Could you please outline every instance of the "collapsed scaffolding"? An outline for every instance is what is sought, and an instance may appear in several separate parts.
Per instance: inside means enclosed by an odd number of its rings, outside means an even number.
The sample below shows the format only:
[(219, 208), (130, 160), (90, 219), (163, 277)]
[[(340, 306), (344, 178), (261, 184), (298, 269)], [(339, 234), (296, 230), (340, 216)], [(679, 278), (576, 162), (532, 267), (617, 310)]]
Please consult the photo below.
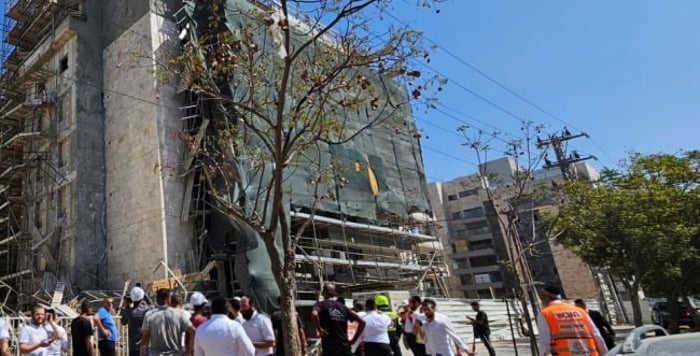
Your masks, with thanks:
[(58, 139), (66, 125), (61, 123), (61, 100), (56, 96), (57, 68), (52, 68), (50, 60), (71, 36), (66, 33), (56, 35), (56, 23), (65, 16), (79, 16), (81, 1), (35, 0), (5, 1), (3, 29), (5, 36), (2, 45), (2, 68), (0, 82), (0, 299), (3, 314), (14, 313), (24, 305), (37, 302), (50, 303), (53, 292), (60, 284), (65, 286), (64, 295), (72, 296), (71, 286), (58, 278), (61, 263), (62, 241), (70, 227), (68, 199), (65, 187), (69, 182), (70, 163), (62, 159)]
[[(346, 144), (325, 147), (328, 156), (356, 169), (336, 175), (330, 186), (335, 186), (335, 198), (318, 204), (307, 193), (309, 183), (303, 174), (291, 175), (290, 180), (289, 208), (292, 231), (311, 219), (311, 225), (297, 242), (295, 258), (296, 262), (297, 298), (302, 303), (317, 300), (320, 285), (325, 281), (333, 281), (345, 292), (391, 290), (415, 290), (419, 293), (443, 296), (449, 295), (443, 280), (448, 274), (442, 255), (442, 248), (434, 233), (434, 224), (428, 219), (413, 218), (429, 212), (417, 132), (409, 110), (383, 124), (372, 133), (379, 138), (369, 138), (365, 134)], [(202, 153), (217, 136), (217, 120), (221, 121), (222, 111), (218, 106), (220, 101), (197, 92), (187, 91), (181, 109), (183, 130), (189, 149), (184, 158), (184, 175), (187, 185), (182, 213), (183, 220), (193, 219), (196, 225), (194, 237), (195, 259), (201, 267), (213, 260), (223, 262), (217, 278), (225, 280), (227, 295), (247, 291), (246, 280), (248, 276), (240, 271), (242, 252), (240, 232), (216, 233), (223, 223), (214, 216), (216, 212), (212, 202), (216, 178), (210, 174)], [(188, 2), (175, 16), (184, 46), (191, 46), (206, 58), (219, 43), (210, 39), (199, 39), (196, 29), (203, 28), (195, 3)], [(364, 161), (374, 169), (372, 173), (379, 182), (377, 192), (373, 192), (367, 176), (367, 168), (359, 168)], [(240, 1), (229, 0), (226, 9), (249, 6)], [(397, 86), (386, 95), (405, 95), (404, 89)], [(238, 28), (237, 19), (228, 18), (230, 28)]]

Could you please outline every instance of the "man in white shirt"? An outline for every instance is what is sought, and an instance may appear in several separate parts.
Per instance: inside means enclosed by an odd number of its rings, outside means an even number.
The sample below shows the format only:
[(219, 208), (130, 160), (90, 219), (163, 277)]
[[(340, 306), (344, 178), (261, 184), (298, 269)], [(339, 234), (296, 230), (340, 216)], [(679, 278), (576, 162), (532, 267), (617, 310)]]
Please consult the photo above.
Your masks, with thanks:
[(365, 321), (364, 340), (364, 352), (365, 356), (392, 356), (392, 351), (390, 344), (388, 330), (392, 322), (391, 318), (386, 315), (377, 313), (376, 306), (374, 299), (368, 299), (365, 304), (366, 314), (361, 318)]
[(44, 327), (45, 311), (43, 307), (39, 306), (33, 306), (31, 314), (31, 321), (21, 329), (18, 335), (18, 340), (20, 347), (20, 352), (22, 355), (39, 356), (46, 356), (46, 348), (50, 345), (52, 340), (50, 339), (46, 330)]
[(255, 355), (255, 348), (240, 323), (230, 319), (227, 314), (230, 306), (228, 302), (223, 298), (219, 297), (211, 301), (211, 311), (212, 315), (209, 320), (200, 325), (195, 333), (194, 350), (194, 356), (251, 356)]
[(240, 301), (241, 309), (241, 313), (244, 319), (243, 328), (255, 347), (256, 351), (255, 356), (269, 356), (274, 354), (275, 338), (274, 330), (270, 318), (265, 315), (258, 312), (255, 308), (255, 304), (253, 300), (247, 296), (242, 296)]
[(5, 319), (0, 319), (0, 356), (9, 356), (9, 330)]
[(427, 298), (422, 301), (423, 312), (426, 318), (422, 326), (422, 331), (425, 337), (426, 355), (435, 356), (455, 356), (453, 345), (457, 347), (458, 351), (457, 356), (466, 355), (471, 356), (474, 354), (469, 352), (466, 345), (461, 341), (448, 317), (435, 311), (436, 307), (436, 303), (433, 299)]

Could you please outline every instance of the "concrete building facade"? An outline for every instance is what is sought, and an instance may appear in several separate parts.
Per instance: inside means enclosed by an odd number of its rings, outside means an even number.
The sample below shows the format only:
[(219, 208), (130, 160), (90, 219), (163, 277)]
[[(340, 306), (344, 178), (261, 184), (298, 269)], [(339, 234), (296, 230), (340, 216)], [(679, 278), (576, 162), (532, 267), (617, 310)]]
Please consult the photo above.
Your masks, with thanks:
[[(196, 170), (187, 168), (182, 126), (190, 106), (185, 94), (177, 90), (176, 82), (158, 76), (160, 65), (178, 51), (181, 41), (176, 15), (183, 1), (102, 0), (15, 0), (6, 2), (6, 35), (3, 50), (2, 95), (0, 99), (0, 244), (0, 286), (17, 299), (43, 290), (45, 298), (61, 281), (66, 287), (65, 295), (76, 295), (84, 289), (121, 289), (126, 281), (145, 283), (177, 273), (185, 274), (199, 271), (215, 257), (195, 253), (202, 250), (205, 225), (194, 216), (202, 213), (193, 196), (198, 194)], [(299, 253), (301, 286), (308, 284), (309, 299), (320, 274), (348, 285), (367, 283), (426, 280), (425, 288), (439, 290), (439, 277), (446, 272), (444, 267), (434, 268), (440, 244), (424, 226), (388, 226), (350, 216), (321, 217), (317, 224), (321, 232), (312, 231), (303, 242), (315, 258)], [(425, 185), (420, 151), (407, 153), (406, 171), (411, 171), (418, 187)], [(226, 278), (225, 284), (235, 285), (226, 255), (218, 278)], [(294, 212), (301, 220), (303, 212)]]
[(444, 249), (444, 254), (449, 257), (449, 266), (451, 273), (449, 283), (452, 297), (476, 298), (491, 298), (505, 295), (509, 284), (500, 262), (507, 256), (504, 243), (498, 222), (494, 220), (495, 211), (489, 203), (479, 178), (475, 176), (466, 176), (447, 182), (437, 182), (429, 184), (429, 193), (437, 225), (441, 226), (435, 234), (441, 239)]
[[(451, 272), (450, 285), (453, 294), (463, 293), (465, 298), (484, 298), (512, 296), (514, 287), (511, 272), (509, 257), (514, 251), (524, 259), (524, 266), (531, 276), (522, 276), (520, 280), (531, 280), (536, 285), (554, 285), (560, 287), (567, 298), (599, 298), (599, 292), (590, 267), (570, 251), (549, 240), (544, 229), (542, 214), (556, 208), (550, 201), (536, 200), (526, 194), (522, 198), (514, 199), (513, 177), (517, 167), (513, 158), (506, 157), (481, 164), (480, 171), (488, 178), (483, 180), (476, 174), (460, 177), (447, 182), (434, 182), (429, 184), (430, 199), (437, 221), (442, 223), (437, 235), (445, 246)], [(505, 214), (505, 206), (511, 206), (517, 215), (514, 224), (519, 241), (510, 241), (502, 225), (498, 223), (499, 214)], [(556, 184), (562, 180), (561, 172), (554, 170), (539, 170), (532, 173), (534, 180), (532, 186)], [(593, 168), (583, 162), (572, 167), (579, 176), (594, 180), (598, 175)], [(492, 206), (483, 184), (489, 184), (496, 206)], [(520, 274), (525, 273), (517, 262), (515, 269)]]

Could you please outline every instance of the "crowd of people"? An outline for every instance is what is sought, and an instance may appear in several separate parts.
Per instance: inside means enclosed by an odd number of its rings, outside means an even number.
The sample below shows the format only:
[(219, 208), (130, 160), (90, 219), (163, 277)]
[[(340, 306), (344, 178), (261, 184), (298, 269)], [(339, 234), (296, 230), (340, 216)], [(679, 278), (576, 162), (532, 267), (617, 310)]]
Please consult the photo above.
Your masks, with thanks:
[[(157, 290), (153, 304), (138, 285), (132, 289), (121, 312), (121, 323), (128, 325), (128, 356), (192, 355), (201, 356), (282, 356), (287, 355), (284, 343), (284, 330), (281, 311), (277, 310), (269, 316), (257, 310), (255, 300), (245, 295), (228, 300), (220, 296), (210, 301), (201, 293), (195, 292), (189, 298), (190, 310), (184, 310), (176, 295), (167, 289)], [(451, 320), (437, 311), (437, 304), (434, 299), (412, 296), (393, 311), (388, 297), (380, 294), (364, 301), (355, 300), (349, 309), (331, 282), (322, 288), (322, 298), (312, 308), (310, 315), (315, 337), (321, 338), (322, 356), (402, 356), (402, 345), (414, 356), (451, 356), (474, 355), (475, 343), (470, 349), (457, 334)], [(17, 336), (19, 353), (32, 356), (63, 355), (71, 348), (73, 356), (112, 356), (116, 356), (119, 337), (118, 323), (114, 316), (113, 298), (103, 298), (95, 312), (92, 304), (86, 301), (80, 305), (80, 315), (70, 322), (70, 336), (58, 322), (54, 311), (38, 306), (32, 308), (30, 321), (20, 329)], [(542, 292), (544, 307), (537, 317), (540, 334), (539, 345), (540, 355), (603, 355), (614, 343), (614, 332), (599, 312), (588, 311), (583, 300), (576, 300), (575, 306), (563, 303), (556, 288), (546, 287)], [(490, 356), (496, 354), (491, 342), (488, 316), (476, 301), (471, 306), (476, 315), (465, 317), (474, 327), (474, 340), (480, 339)], [(7, 324), (0, 318), (0, 356), (9, 355)], [(302, 355), (306, 354), (306, 337), (301, 317), (297, 317)]]
[[(433, 299), (414, 296), (402, 303), (397, 314), (390, 311), (388, 300), (385, 296), (379, 295), (363, 304), (355, 300), (351, 309), (346, 308), (342, 297), (338, 297), (332, 284), (326, 284), (323, 289), (323, 301), (316, 303), (312, 312), (312, 320), (318, 336), (322, 338), (323, 355), (362, 356), (402, 356), (398, 341), (401, 336), (406, 348), (415, 356), (446, 356), (475, 355), (475, 340), (480, 339), (490, 356), (495, 356), (496, 352), (491, 342), (488, 316), (481, 308), (479, 302), (472, 302), (471, 306), (476, 315), (465, 317), (473, 327), (474, 342), (470, 349), (458, 336), (448, 316), (437, 312), (437, 302)], [(585, 302), (578, 298), (573, 305), (562, 302), (558, 288), (549, 286), (542, 290), (543, 309), (537, 316), (539, 331), (539, 355), (544, 356), (554, 355), (561, 356), (576, 355), (601, 356), (614, 346), (614, 330), (599, 312), (587, 310)]]
[(423, 299), (417, 296), (403, 302), (398, 312), (392, 311), (387, 297), (381, 294), (363, 302), (354, 300), (352, 308), (347, 308), (342, 297), (338, 297), (334, 285), (327, 282), (322, 289), (323, 300), (316, 303), (312, 310), (312, 322), (317, 335), (322, 341), (322, 351), (324, 356), (402, 356), (399, 340), (403, 339), (404, 344), (414, 356), (440, 356), (473, 355), (466, 345), (459, 337), (447, 315), (436, 312), (437, 305), (435, 300), (429, 298)]

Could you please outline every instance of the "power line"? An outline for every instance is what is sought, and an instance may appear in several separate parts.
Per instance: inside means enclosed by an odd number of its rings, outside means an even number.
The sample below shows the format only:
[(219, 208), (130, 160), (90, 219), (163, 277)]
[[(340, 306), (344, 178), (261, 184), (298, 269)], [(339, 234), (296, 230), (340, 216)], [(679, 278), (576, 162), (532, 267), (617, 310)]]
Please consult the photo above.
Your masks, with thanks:
[(438, 154), (454, 160), (457, 161), (469, 164), (476, 167), (477, 165), (476, 163), (469, 161), (451, 154), (444, 152), (423, 144), (422, 147), (428, 150)]
[[(557, 121), (577, 131), (584, 131), (574, 125), (549, 111), (509, 87), (486, 73), (478, 67), (459, 56), (428, 36), (422, 36), (430, 43), (441, 50), (446, 54), (489, 81), (500, 88), (544, 114)], [(607, 153), (597, 141), (589, 137), (590, 142), (607, 157), (614, 164), (614, 159)], [(382, 11), (388, 16), (407, 27), (413, 29), (409, 24), (387, 11)], [(474, 93), (471, 89), (462, 88), (481, 99), (491, 104), (490, 100)], [(406, 0), (403, 1), (408, 4)], [(501, 107), (499, 110), (503, 111)]]

